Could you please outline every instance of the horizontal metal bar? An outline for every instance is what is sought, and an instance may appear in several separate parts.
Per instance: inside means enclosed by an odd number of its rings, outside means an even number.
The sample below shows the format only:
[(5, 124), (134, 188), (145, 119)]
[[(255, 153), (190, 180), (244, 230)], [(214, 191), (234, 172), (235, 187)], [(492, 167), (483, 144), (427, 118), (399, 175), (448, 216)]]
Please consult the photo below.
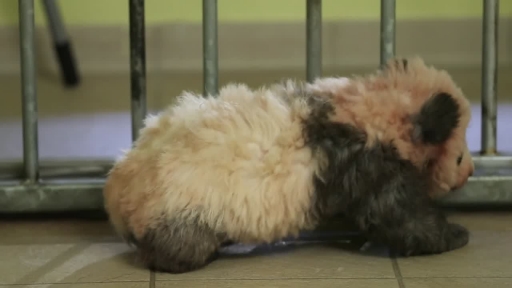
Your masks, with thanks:
[(438, 202), (442, 205), (450, 207), (482, 207), (495, 206), (512, 207), (512, 176), (480, 176), (471, 178), (464, 188), (459, 191), (453, 193)]
[[(52, 180), (41, 180), (40, 184), (25, 184), (20, 181), (0, 181), (0, 212), (42, 212), (103, 209), (102, 190), (104, 183), (104, 178), (90, 178), (88, 179)], [(496, 171), (476, 171), (478, 176), (472, 177), (465, 187), (440, 201), (442, 205), (459, 207), (468, 206), (512, 206), (512, 167), (505, 171), (501, 171), (503, 175), (496, 176)]]
[[(104, 158), (102, 159), (89, 159), (85, 160), (79, 159), (48, 159), (40, 161), (40, 176), (42, 179), (73, 178), (94, 177), (101, 178), (105, 176), (112, 167), (115, 161), (113, 158)], [(512, 167), (512, 155), (499, 155), (491, 156), (476, 154), (473, 157), (477, 171), (487, 171), (487, 173), (493, 172), (497, 175), (502, 175), (507, 168)], [(0, 162), (0, 180), (21, 180), (24, 176), (23, 163), (19, 161)]]
[(21, 182), (0, 182), (0, 213), (39, 212), (64, 212), (80, 210), (97, 210), (103, 208), (103, 200), (102, 191), (104, 184), (104, 179), (99, 178), (97, 179), (92, 178), (90, 179), (68, 180), (41, 181), (37, 184), (25, 184)]
[[(39, 174), (42, 179), (54, 178), (74, 178), (93, 177), (104, 178), (113, 165), (115, 159), (93, 159), (89, 160), (49, 160), (40, 162), (39, 170)], [(23, 163), (19, 162), (0, 162), (0, 180), (21, 180), (24, 176), (24, 170)]]
[(474, 161), (476, 168), (480, 169), (501, 167), (504, 165), (510, 167), (512, 167), (512, 155), (505, 154), (497, 155), (485, 155), (475, 154), (477, 155), (472, 155), (472, 160)]

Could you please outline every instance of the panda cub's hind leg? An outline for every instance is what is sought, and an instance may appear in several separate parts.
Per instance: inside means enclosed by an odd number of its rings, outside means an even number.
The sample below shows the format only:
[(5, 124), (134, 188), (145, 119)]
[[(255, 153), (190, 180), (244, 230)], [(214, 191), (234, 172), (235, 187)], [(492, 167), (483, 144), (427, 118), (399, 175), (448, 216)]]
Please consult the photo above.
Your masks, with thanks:
[(150, 229), (139, 243), (138, 247), (142, 261), (150, 270), (169, 273), (183, 273), (197, 270), (206, 266), (218, 257), (218, 251), (220, 244), (219, 238), (214, 231), (204, 225), (194, 221), (181, 221), (178, 219), (168, 220), (166, 219), (157, 224), (154, 229)]

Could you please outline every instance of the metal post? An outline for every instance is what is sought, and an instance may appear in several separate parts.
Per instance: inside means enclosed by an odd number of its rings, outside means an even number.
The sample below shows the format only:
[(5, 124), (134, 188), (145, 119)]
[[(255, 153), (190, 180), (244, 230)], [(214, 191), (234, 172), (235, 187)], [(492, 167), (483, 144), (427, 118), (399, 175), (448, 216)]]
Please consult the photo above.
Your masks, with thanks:
[(60, 66), (62, 75), (65, 85), (70, 86), (76, 86), (79, 82), (80, 79), (71, 43), (62, 20), (58, 5), (55, 0), (43, 0), (44, 7), (52, 36), (56, 55)]
[(129, 14), (130, 46), (130, 61), (131, 83), (131, 108), (132, 130), (132, 139), (135, 140), (138, 138), (139, 130), (142, 128), (144, 119), (146, 115), (146, 66), (145, 43), (145, 17), (144, 0), (129, 0)]
[(496, 154), (497, 150), (497, 95), (496, 91), (497, 83), (497, 61), (499, 6), (499, 0), (484, 0), (483, 14), (482, 57), (482, 130), (481, 146), (482, 153), (488, 155)]
[(218, 91), (218, 33), (217, 0), (203, 0), (203, 75), (204, 95), (216, 95)]
[(396, 8), (396, 0), (381, 0), (381, 7), (380, 40), (380, 62), (381, 66), (385, 65), (390, 58), (394, 57), (395, 53), (395, 38), (396, 18), (395, 14)]
[(25, 175), (26, 179), (30, 183), (35, 183), (38, 179), (38, 168), (39, 164), (38, 147), (38, 131), (37, 96), (35, 42), (34, 7), (34, 0), (19, 0), (19, 7), (20, 44), (22, 88), (22, 110), (23, 132), (23, 154)]
[(321, 77), (322, 71), (322, 0), (307, 0), (306, 15), (306, 64), (306, 78), (308, 82), (313, 82), (316, 78)]

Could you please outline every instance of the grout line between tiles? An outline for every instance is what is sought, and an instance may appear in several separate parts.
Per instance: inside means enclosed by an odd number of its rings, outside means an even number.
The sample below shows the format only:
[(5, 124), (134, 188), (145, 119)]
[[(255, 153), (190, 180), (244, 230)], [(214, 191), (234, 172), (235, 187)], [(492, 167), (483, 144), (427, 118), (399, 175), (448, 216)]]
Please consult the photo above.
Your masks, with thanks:
[(401, 273), (398, 262), (395, 256), (390, 253), (390, 256), (394, 273), (397, 280), (397, 281), (399, 288), (405, 288), (405, 285)]
[(78, 282), (74, 281), (72, 282), (60, 282), (56, 283), (50, 282), (45, 282), (37, 283), (39, 282), (27, 283), (18, 283), (4, 284), (0, 284), (0, 288), (29, 287), (39, 287), (43, 286), (45, 287), (49, 286), (54, 287), (67, 287), (70, 285), (79, 285), (96, 284), (94, 285), (103, 284), (116, 284), (139, 283), (147, 283), (147, 281), (106, 281), (108, 282), (103, 281), (83, 282)]
[(269, 281), (280, 280), (278, 281), (285, 280), (391, 280), (395, 278), (393, 277), (334, 277), (280, 277), (278, 278), (195, 278), (191, 279), (187, 278), (173, 279), (160, 279), (159, 282), (169, 282), (194, 281)]
[(150, 275), (149, 288), (154, 288), (156, 287), (155, 274), (153, 271), (150, 271)]

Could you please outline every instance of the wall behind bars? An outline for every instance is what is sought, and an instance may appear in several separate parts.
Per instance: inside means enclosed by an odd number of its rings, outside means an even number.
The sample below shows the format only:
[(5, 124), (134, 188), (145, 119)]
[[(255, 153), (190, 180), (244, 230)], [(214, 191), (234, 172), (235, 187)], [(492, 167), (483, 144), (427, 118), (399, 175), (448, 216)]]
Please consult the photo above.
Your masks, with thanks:
[[(230, 21), (243, 22), (300, 21), (304, 19), (305, 9), (304, 0), (219, 0), (219, 20), (223, 22)], [(61, 9), (67, 15), (69, 25), (109, 25), (127, 24), (128, 9), (126, 0), (60, 0)], [(480, 0), (406, 0), (397, 2), (397, 16), (401, 19), (431, 19), (481, 17), (482, 4)], [(201, 0), (147, 0), (146, 5), (146, 23), (150, 25), (155, 23), (180, 22), (201, 22)], [(380, 0), (323, 0), (323, 16), (326, 21), (353, 19), (358, 20), (379, 19)], [(0, 4), (0, 25), (15, 25), (17, 21), (17, 0), (2, 0)], [(512, 1), (503, 0), (500, 7), (502, 17), (512, 16)], [(44, 24), (40, 1), (35, 0), (37, 25)]]
[[(221, 70), (270, 69), (303, 69), (305, 53), (304, 21), (305, 15), (305, 0), (219, 0), (219, 37)], [(397, 52), (401, 54), (421, 54), (434, 64), (455, 66), (480, 64), (481, 24), (479, 19), (482, 12), (482, 0), (405, 0), (397, 3)], [(60, 0), (60, 6), (76, 47), (81, 70), (85, 72), (126, 71), (128, 67), (128, 16), (126, 0)], [(147, 0), (146, 5), (148, 70), (201, 70), (201, 0)], [(378, 61), (378, 23), (380, 8), (380, 0), (323, 0), (324, 34), (323, 49), (325, 69), (373, 67)], [(19, 69), (16, 34), (17, 14), (17, 0), (1, 0), (0, 8), (0, 72), (12, 72)], [(509, 32), (512, 14), (512, 1), (501, 1), (500, 54), (500, 65), (508, 64), (512, 58)], [(40, 29), (37, 41), (41, 57), (39, 69), (53, 74), (57, 71), (47, 33)], [(36, 1), (36, 22), (42, 30), (45, 23), (40, 1)], [(262, 42), (266, 49), (261, 49)]]

